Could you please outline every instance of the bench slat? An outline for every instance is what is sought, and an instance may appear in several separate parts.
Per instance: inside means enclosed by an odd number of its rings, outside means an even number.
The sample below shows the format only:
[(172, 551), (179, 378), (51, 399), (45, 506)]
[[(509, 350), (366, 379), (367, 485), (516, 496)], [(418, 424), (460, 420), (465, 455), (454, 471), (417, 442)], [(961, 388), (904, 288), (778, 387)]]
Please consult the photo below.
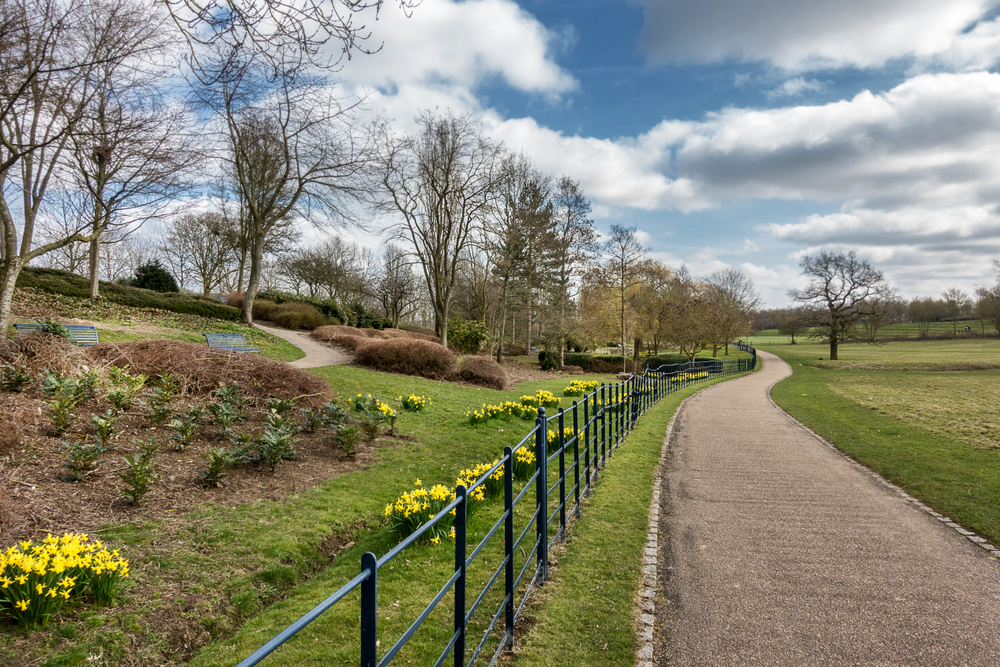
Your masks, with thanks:
[(218, 333), (203, 333), (207, 343), (210, 348), (219, 349), (223, 349), (231, 351), (253, 353), (259, 353), (259, 348), (248, 346), (244, 335), (240, 334)]
[[(73, 342), (79, 345), (88, 347), (99, 343), (97, 329), (91, 325), (78, 325), (69, 324), (60, 326), (66, 329)], [(42, 329), (43, 324), (37, 323), (15, 323), (14, 326), (17, 331), (19, 338), (23, 338)]]

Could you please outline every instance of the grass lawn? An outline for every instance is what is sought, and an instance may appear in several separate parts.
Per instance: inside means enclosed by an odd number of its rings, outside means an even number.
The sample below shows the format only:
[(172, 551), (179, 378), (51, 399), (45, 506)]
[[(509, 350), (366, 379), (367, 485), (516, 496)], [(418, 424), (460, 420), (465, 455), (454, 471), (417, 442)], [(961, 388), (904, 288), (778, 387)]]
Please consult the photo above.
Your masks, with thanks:
[(884, 346), (850, 345), (841, 346), (839, 362), (821, 361), (829, 350), (818, 343), (766, 347), (790, 363), (795, 374), (772, 388), (772, 397), (782, 408), (856, 459), (940, 511), (1000, 545), (1000, 421), (995, 414), (1000, 385), (1000, 365), (1000, 345), (996, 341), (960, 340), (892, 343)]

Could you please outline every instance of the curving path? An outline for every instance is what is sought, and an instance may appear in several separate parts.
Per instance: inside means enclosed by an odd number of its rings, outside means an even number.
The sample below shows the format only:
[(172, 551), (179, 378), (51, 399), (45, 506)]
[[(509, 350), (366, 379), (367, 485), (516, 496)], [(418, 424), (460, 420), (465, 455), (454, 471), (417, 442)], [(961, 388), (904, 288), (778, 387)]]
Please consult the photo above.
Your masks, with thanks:
[(791, 373), (789, 366), (775, 356), (762, 351), (763, 371), (706, 389), (686, 402), (675, 422), (660, 494), (659, 553), (660, 603), (657, 608), (655, 661), (658, 665), (845, 666), (1000, 666), (1000, 561), (817, 438), (769, 402), (769, 387)]
[(353, 358), (342, 351), (325, 345), (311, 338), (309, 333), (288, 330), (265, 326), (255, 323), (254, 326), (265, 332), (287, 341), (299, 348), (305, 353), (304, 357), (288, 363), (299, 368), (310, 368), (334, 365), (342, 365), (351, 363)]

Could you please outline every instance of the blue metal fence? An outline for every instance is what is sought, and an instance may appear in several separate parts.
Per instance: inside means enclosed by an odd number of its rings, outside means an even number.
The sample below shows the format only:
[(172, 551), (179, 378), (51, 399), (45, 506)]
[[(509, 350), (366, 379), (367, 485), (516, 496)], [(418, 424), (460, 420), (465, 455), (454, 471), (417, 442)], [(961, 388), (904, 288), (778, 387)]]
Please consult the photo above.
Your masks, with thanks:
[[(744, 345), (754, 358), (735, 360), (705, 360), (650, 369), (619, 384), (603, 385), (550, 418), (541, 407), (534, 428), (514, 447), (505, 447), (503, 458), (469, 488), (457, 486), (456, 497), (440, 513), (380, 558), (369, 552), (361, 556), (361, 573), (241, 662), (237, 667), (252, 667), (348, 595), (360, 588), (360, 664), (364, 667), (383, 667), (391, 662), (449, 593), (453, 593), (453, 630), (433, 665), (440, 666), (451, 656), (455, 667), (471, 666), (486, 652), (491, 667), (505, 650), (513, 649), (515, 628), (532, 590), (547, 579), (550, 549), (560, 540), (565, 540), (568, 520), (581, 515), (581, 499), (593, 492), (599, 473), (641, 415), (665, 395), (699, 382), (752, 370), (756, 364), (756, 351)], [(454, 510), (454, 569), (430, 602), (407, 629), (380, 657), (377, 637), (379, 572)], [(468, 495), (498, 470), (503, 469), (504, 511), (481, 540), (470, 546), (468, 532)], [(490, 545), (503, 558), (469, 605), (468, 569)], [(515, 486), (513, 475), (515, 456), (520, 449), (529, 447), (535, 456), (535, 473), (518, 490)], [(470, 620), (489, 614), (480, 637), (469, 637)], [(533, 502), (532, 511), (518, 525), (516, 510), (527, 502)], [(523, 549), (530, 535), (534, 538), (527, 550)], [(517, 567), (519, 550), (524, 563)], [(553, 436), (548, 427), (557, 427)], [(550, 540), (549, 528), (555, 528)]]

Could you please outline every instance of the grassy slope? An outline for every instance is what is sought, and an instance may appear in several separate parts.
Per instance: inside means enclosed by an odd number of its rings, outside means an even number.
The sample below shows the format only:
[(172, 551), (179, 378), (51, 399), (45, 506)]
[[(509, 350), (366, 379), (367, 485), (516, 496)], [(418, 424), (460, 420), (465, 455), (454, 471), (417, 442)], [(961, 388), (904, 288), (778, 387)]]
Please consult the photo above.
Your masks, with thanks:
[[(942, 368), (950, 366), (955, 359), (989, 354), (996, 361), (997, 351), (980, 349), (980, 341), (954, 341), (947, 344), (931, 343), (891, 344), (885, 347), (844, 346), (841, 361), (818, 365), (822, 345), (777, 346), (770, 349), (793, 365), (794, 375), (773, 388), (772, 396), (781, 407), (851, 456), (927, 503), (996, 543), (1000, 543), (1000, 449), (971, 446), (956, 432), (935, 422), (933, 430), (915, 423), (898, 409), (888, 409), (878, 404), (866, 403), (855, 394), (838, 389), (858, 382), (860, 373), (868, 385), (890, 387), (901, 382), (915, 387), (936, 380), (940, 371), (885, 371), (853, 370), (868, 363), (865, 359), (880, 357), (882, 364), (890, 368), (908, 368), (917, 357), (921, 368), (936, 365)], [(994, 398), (1000, 383), (1000, 375), (995, 371), (964, 371), (971, 378), (991, 382)], [(953, 384), (956, 391), (962, 384)]]

